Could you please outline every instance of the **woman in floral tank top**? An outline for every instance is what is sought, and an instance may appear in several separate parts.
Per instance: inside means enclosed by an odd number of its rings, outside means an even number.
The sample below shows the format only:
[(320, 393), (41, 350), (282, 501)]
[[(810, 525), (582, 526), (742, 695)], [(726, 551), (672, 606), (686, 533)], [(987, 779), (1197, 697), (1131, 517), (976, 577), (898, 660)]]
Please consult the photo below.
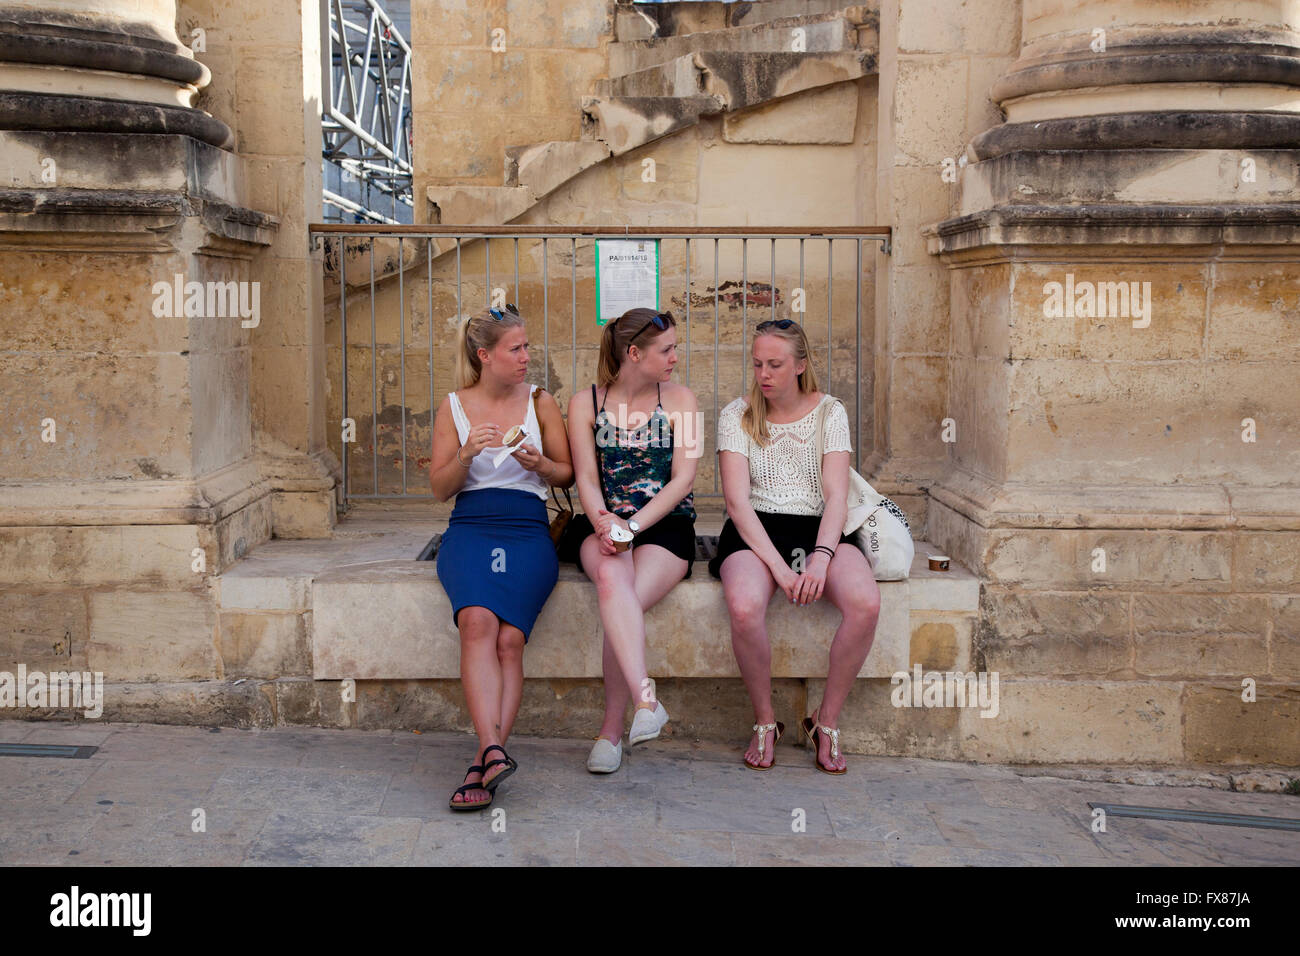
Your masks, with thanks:
[[(568, 419), (577, 487), (585, 515), (575, 516), (574, 525), (589, 532), (582, 540), (579, 565), (596, 585), (604, 636), (603, 659), (605, 717), (587, 766), (593, 772), (613, 772), (621, 765), (624, 712), (629, 699), (637, 700), (628, 745), (655, 739), (669, 718), (645, 669), (645, 612), (690, 573), (695, 554), (693, 483), (701, 450), (690, 443), (699, 440), (698, 403), (690, 388), (669, 381), (677, 361), (675, 323), (672, 314), (634, 308), (607, 325), (602, 336), (597, 383), (570, 399)], [(615, 538), (628, 543), (619, 551)]]

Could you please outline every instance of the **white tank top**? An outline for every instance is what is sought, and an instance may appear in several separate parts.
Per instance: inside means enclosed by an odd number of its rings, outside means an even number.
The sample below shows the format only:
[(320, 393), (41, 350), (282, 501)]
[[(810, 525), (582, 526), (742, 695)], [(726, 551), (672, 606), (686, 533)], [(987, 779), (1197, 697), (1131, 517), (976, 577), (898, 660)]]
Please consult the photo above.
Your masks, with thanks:
[[(466, 480), (459, 492), (493, 488), (512, 489), (533, 492), (545, 501), (549, 494), (549, 487), (539, 474), (525, 470), (513, 455), (508, 456), (499, 467), (493, 468), (493, 458), (505, 446), (487, 446), (472, 460)], [(524, 428), (527, 432), (526, 443), (540, 450), (541, 430), (536, 416), (533, 395), (538, 386), (531, 385)], [(451, 391), (448, 395), (459, 440), (462, 445), (466, 442), (471, 425), (456, 393)], [(508, 432), (511, 426), (500, 422), (503, 433)]]

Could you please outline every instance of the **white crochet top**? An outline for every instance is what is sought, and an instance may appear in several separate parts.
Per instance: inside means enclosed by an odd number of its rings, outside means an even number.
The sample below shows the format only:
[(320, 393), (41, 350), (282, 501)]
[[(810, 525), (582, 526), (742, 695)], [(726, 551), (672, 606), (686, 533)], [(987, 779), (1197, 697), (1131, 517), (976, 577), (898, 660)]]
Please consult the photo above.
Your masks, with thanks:
[[(719, 417), (717, 436), (717, 451), (737, 452), (749, 458), (750, 476), (750, 502), (755, 511), (773, 513), (820, 516), (824, 509), (824, 498), (819, 478), (815, 430), (818, 406), (798, 421), (782, 424), (768, 423), (769, 441), (766, 447), (758, 446), (741, 427), (741, 417), (747, 406), (746, 399), (738, 398), (723, 408)], [(842, 403), (837, 402), (826, 412), (824, 451), (852, 451), (848, 418)], [(824, 395), (821, 403), (834, 401), (830, 395)]]

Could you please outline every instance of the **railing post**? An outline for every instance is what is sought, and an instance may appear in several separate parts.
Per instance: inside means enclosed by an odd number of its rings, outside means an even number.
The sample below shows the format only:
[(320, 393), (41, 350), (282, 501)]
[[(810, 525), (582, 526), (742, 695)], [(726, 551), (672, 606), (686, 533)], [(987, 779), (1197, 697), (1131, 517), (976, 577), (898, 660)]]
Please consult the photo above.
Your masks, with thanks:
[(407, 490), (406, 414), (405, 363), (405, 346), (404, 335), (405, 319), (404, 296), (404, 239), (399, 235), (398, 242), (399, 315), (398, 319), (400, 364), (399, 369), (401, 420), (401, 450), (402, 464), (401, 471), (402, 495), (406, 496)]
[(378, 495), (378, 448), (377, 415), (378, 406), (376, 357), (377, 349), (377, 332), (375, 306), (374, 248), (375, 236), (369, 238), (371, 330), (372, 379), (372, 492)]
[[(348, 420), (348, 354), (346, 300), (347, 293), (346, 272), (346, 246), (347, 236), (343, 234), (340, 238), (340, 251), (339, 256), (340, 278), (341, 346), (342, 391), (340, 431), (341, 445), (341, 461), (343, 476), (344, 511), (346, 511), (349, 500), (349, 461), (348, 450), (349, 442), (342, 440), (344, 423)], [(352, 433), (355, 437), (355, 426)]]

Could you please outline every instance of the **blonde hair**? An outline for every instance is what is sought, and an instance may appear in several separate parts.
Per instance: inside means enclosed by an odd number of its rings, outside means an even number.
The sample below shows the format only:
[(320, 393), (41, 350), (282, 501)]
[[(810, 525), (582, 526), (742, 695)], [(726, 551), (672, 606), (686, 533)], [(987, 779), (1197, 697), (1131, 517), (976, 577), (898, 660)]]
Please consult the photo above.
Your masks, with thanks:
[(675, 327), (675, 320), (670, 312), (660, 313), (648, 308), (633, 308), (607, 324), (601, 337), (597, 377), (598, 388), (606, 388), (615, 382), (628, 347), (637, 339), (642, 348), (668, 328), (660, 329), (653, 321), (656, 316), (662, 319), (666, 327)]
[(455, 349), (455, 378), (457, 390), (467, 389), (477, 383), (481, 375), (482, 365), (477, 353), (479, 347), (491, 351), (497, 344), (507, 329), (526, 326), (525, 320), (517, 313), (503, 310), (501, 319), (495, 318), (490, 310), (486, 309), (459, 323)]
[[(755, 336), (754, 345), (761, 336), (772, 336), (780, 338), (789, 344), (795, 362), (806, 361), (805, 369), (798, 377), (799, 390), (802, 395), (818, 391), (818, 384), (810, 357), (810, 347), (802, 326), (796, 322), (783, 329), (773, 325), (766, 328)], [(767, 445), (770, 435), (767, 425), (767, 400), (761, 389), (757, 376), (755, 376), (748, 397), (748, 405), (741, 417), (741, 428), (761, 447)]]

